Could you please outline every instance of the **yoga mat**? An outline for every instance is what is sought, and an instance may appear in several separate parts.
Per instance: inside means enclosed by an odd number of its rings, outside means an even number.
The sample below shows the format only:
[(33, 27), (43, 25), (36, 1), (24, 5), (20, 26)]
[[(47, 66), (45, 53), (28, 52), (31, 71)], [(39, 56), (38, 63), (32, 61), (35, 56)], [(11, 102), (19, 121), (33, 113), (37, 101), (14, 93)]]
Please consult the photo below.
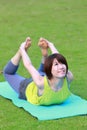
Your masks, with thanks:
[(39, 120), (50, 120), (62, 118), (74, 116), (80, 115), (84, 115), (87, 114), (87, 100), (83, 99), (80, 97), (76, 95), (72, 94), (69, 98), (69, 99), (64, 102), (63, 104), (59, 105), (43, 106), (39, 106), (33, 105), (28, 102), (24, 100), (22, 100), (18, 98), (18, 94), (13, 90), (7, 82), (0, 82), (0, 95), (4, 97), (4, 98), (11, 99), (14, 105), (15, 105), (20, 108), (21, 107), (28, 112), (33, 116), (37, 118)]

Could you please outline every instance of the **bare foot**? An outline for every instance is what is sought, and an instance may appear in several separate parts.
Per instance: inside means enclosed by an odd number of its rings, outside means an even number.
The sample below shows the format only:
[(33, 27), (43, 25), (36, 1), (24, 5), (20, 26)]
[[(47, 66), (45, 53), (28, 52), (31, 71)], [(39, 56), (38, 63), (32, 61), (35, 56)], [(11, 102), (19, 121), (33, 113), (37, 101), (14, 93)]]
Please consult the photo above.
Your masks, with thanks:
[(40, 38), (38, 45), (40, 47), (44, 48), (48, 48), (48, 43), (44, 38)]
[(42, 54), (43, 56), (47, 56), (48, 54), (48, 45), (47, 41), (43, 38), (40, 38), (38, 45), (41, 49)]
[(27, 52), (27, 50), (31, 45), (31, 41), (30, 37), (27, 37), (25, 43), (26, 41), (25, 45), (25, 49)]

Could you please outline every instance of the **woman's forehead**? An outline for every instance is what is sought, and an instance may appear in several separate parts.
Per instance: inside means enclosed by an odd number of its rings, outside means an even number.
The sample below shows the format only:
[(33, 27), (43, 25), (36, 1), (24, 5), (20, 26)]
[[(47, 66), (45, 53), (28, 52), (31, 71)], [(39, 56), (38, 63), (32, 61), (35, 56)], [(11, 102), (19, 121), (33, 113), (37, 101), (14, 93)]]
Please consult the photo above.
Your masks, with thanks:
[(53, 61), (54, 62), (58, 62), (58, 61), (55, 57)]
[(59, 59), (55, 58), (54, 58), (53, 63), (59, 63), (57, 64), (61, 63), (60, 64), (63, 62), (57, 60)]

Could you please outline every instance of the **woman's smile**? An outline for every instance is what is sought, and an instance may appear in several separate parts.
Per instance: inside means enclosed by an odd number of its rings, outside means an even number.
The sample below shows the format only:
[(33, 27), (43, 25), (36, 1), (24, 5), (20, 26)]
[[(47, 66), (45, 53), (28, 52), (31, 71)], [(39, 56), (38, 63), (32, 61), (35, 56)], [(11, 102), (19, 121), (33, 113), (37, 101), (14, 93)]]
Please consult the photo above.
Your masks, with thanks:
[(60, 69), (62, 70), (58, 70), (58, 73), (66, 73), (66, 70), (64, 69)]

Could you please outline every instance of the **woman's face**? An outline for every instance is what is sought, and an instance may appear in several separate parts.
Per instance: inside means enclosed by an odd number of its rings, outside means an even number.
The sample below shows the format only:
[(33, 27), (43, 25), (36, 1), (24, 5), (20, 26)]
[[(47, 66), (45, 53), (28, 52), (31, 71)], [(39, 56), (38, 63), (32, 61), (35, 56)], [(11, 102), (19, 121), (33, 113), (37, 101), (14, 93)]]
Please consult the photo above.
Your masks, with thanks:
[(53, 76), (53, 77), (60, 78), (64, 78), (66, 74), (66, 65), (58, 62), (56, 58), (53, 60), (53, 62), (51, 72)]

